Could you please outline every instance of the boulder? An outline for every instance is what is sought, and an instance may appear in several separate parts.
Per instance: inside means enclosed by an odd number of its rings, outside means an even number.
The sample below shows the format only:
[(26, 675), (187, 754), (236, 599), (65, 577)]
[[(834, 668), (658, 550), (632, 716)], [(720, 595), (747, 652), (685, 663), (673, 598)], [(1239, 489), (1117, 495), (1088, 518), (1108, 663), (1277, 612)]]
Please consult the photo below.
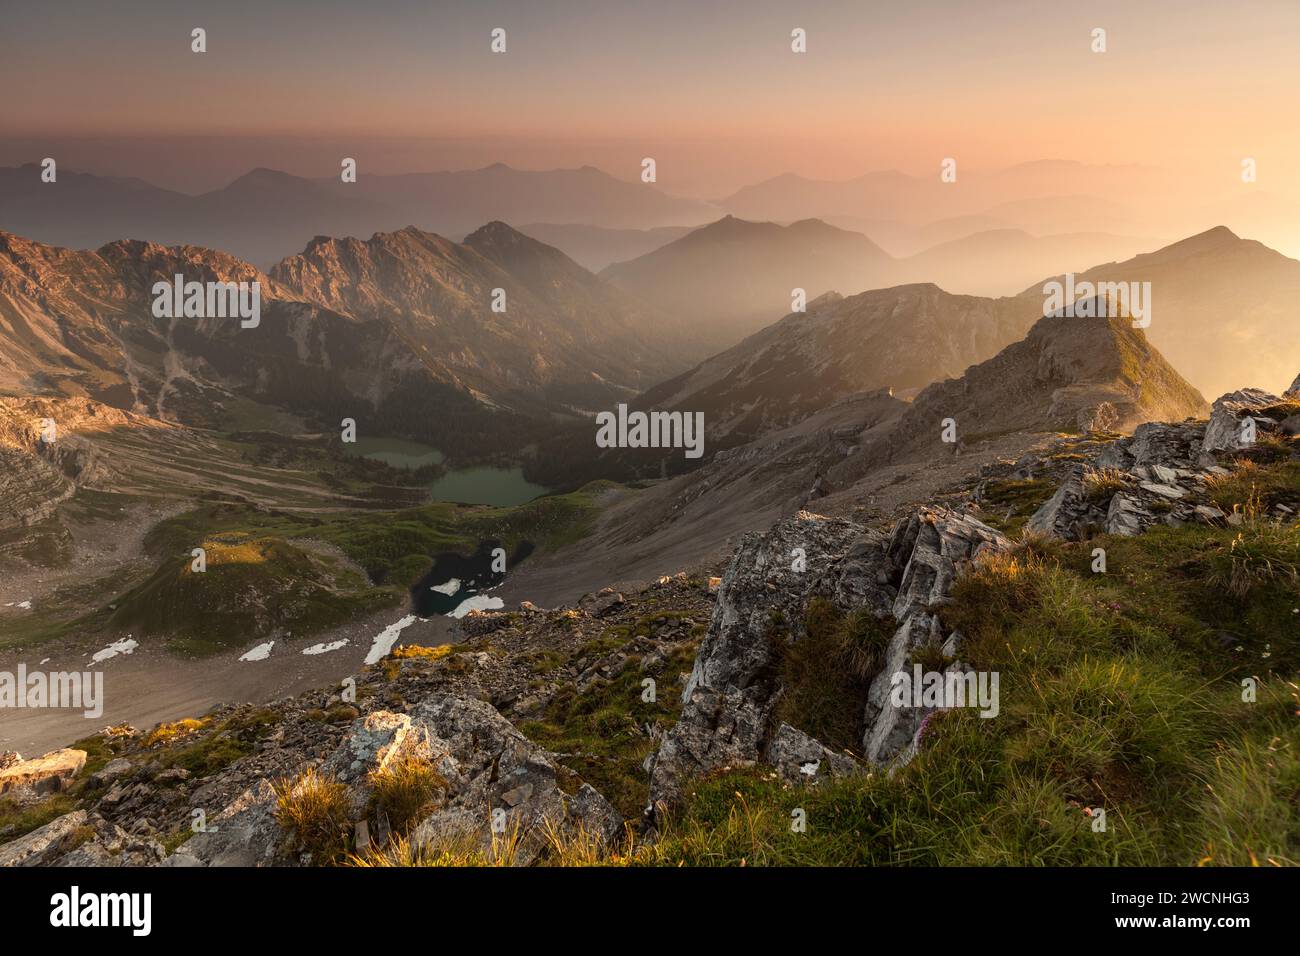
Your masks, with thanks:
[(516, 863), (530, 863), (546, 845), (549, 831), (573, 834), (579, 830), (600, 841), (614, 841), (621, 831), (622, 819), (615, 809), (590, 785), (562, 786), (562, 780), (573, 776), (557, 766), (553, 756), (527, 739), (491, 705), (473, 698), (452, 694), (437, 694), (414, 708), (411, 724), (429, 743), (432, 763), (447, 785), (446, 800), (417, 826), (411, 837), (416, 844), (439, 839), (470, 839), (486, 850), (493, 843), (493, 822), (504, 823), (505, 833), (517, 833)]
[(38, 792), (53, 792), (63, 789), (84, 767), (87, 756), (85, 751), (65, 748), (48, 753), (40, 757), (15, 763), (0, 771), (0, 794), (19, 787), (29, 787)]
[[(1254, 417), (1257, 412), (1280, 401), (1278, 397), (1260, 389), (1248, 388), (1229, 393), (1216, 400), (1213, 404), (1209, 421), (1206, 427), (1201, 449), (1205, 453), (1238, 450), (1247, 446), (1242, 434), (1242, 421), (1248, 417)], [(1260, 428), (1270, 428), (1273, 423), (1267, 419), (1255, 419)]]
[(865, 773), (865, 767), (848, 755), (834, 751), (808, 735), (783, 722), (774, 735), (768, 749), (767, 762), (789, 782), (807, 783), (829, 778), (840, 778)]
[(0, 847), (0, 867), (39, 866), (48, 865), (58, 858), (69, 844), (75, 841), (78, 831), (87, 824), (87, 813), (83, 810), (77, 810), (61, 816), (41, 827)]

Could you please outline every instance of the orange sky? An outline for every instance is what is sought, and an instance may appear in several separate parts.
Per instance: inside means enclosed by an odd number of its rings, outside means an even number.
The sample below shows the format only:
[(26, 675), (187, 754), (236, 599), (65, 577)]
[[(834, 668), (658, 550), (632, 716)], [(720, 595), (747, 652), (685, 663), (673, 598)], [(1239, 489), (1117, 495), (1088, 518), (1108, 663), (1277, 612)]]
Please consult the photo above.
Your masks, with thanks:
[[(1289, 195), (1300, 166), (1300, 4), (1292, 0), (1069, 2), (1019, 0), (784, 3), (593, 0), (347, 3), (176, 2), (164, 5), (126, 0), (115, 4), (68, 2), (23, 12), (0, 39), (0, 60), (23, 92), (0, 99), (1, 163), (31, 160), (45, 141), (68, 143), (112, 135), (119, 144), (101, 155), (103, 170), (186, 188), (211, 188), (256, 165), (277, 165), (276, 153), (292, 156), (298, 173), (323, 174), (336, 167), (336, 143), (369, 150), (368, 168), (379, 173), (475, 165), (501, 160), (526, 168), (590, 163), (632, 179), (641, 155), (660, 157), (663, 188), (688, 195), (715, 196), (782, 171), (840, 179), (883, 167), (923, 174), (949, 154), (973, 169), (1045, 158), (1158, 165), (1204, 189), (1231, 188), (1241, 156), (1258, 158), (1262, 185)], [(217, 146), (170, 155), (161, 143), (178, 133), (216, 137)], [(487, 36), (494, 25), (507, 29), (508, 53), (492, 55)], [(200, 24), (208, 30), (208, 53), (192, 54), (188, 32)], [(796, 25), (808, 30), (808, 54), (792, 54), (788, 35)], [(1092, 53), (1090, 31), (1107, 29), (1108, 52)], [(312, 168), (312, 143), (321, 143), (319, 168)]]

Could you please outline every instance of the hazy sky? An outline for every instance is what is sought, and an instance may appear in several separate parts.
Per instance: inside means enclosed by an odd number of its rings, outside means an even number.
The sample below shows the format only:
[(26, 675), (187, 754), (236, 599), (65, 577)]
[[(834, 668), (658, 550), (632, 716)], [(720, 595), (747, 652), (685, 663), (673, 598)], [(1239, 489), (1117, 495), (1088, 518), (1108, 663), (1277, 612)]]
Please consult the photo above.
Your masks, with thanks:
[[(336, 174), (339, 155), (355, 155), (374, 173), (457, 168), (504, 161), (527, 169), (590, 163), (632, 180), (642, 156), (657, 157), (661, 188), (688, 195), (717, 196), (780, 171), (838, 179), (885, 167), (928, 174), (945, 155), (978, 169), (1043, 158), (1150, 164), (1230, 181), (1242, 157), (1252, 155), (1285, 193), (1300, 162), (1300, 3), (1295, 0), (1100, 0), (830, 0), (816, 3), (709, 0), (395, 0), (364, 2), (261, 0), (0, 2), (5, 20), (0, 47), (6, 94), (0, 101), (0, 164), (33, 161), (59, 150), (67, 167), (140, 177), (187, 191), (214, 188), (255, 165), (314, 175)], [(507, 29), (508, 53), (489, 52), (491, 28)], [(208, 53), (190, 52), (190, 30), (207, 29)], [(807, 29), (808, 53), (791, 53), (790, 30)], [(1108, 53), (1090, 52), (1092, 28), (1107, 29)]]

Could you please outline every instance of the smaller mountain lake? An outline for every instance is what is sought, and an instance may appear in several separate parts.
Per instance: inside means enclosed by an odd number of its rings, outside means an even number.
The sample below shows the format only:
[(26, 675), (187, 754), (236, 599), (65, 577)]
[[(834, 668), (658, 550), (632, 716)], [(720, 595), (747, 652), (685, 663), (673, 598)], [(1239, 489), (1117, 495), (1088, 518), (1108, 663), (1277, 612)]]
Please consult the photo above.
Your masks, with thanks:
[(436, 449), (418, 442), (395, 438), (358, 437), (355, 442), (344, 445), (345, 452), (349, 455), (368, 458), (380, 461), (392, 467), (412, 470), (431, 464), (442, 464), (444, 455)]
[(500, 541), (481, 541), (475, 553), (469, 557), (450, 552), (435, 555), (432, 569), (411, 589), (413, 610), (420, 616), (451, 615), (458, 618), (472, 610), (495, 610), (503, 607), (503, 601), (486, 593), (502, 584), (508, 574), (533, 551), (531, 542), (521, 542), (506, 563), (507, 573), (493, 571), (493, 551), (500, 546)]
[[(525, 480), (522, 468), (504, 468), (480, 466), (448, 471), (429, 486), (433, 500), (504, 507), (522, 504), (547, 493), (548, 489)], [(347, 454), (379, 460), (393, 467), (413, 470), (431, 464), (441, 464), (444, 460), (443, 454), (431, 446), (404, 439), (379, 437), (359, 437), (356, 442), (344, 445)]]

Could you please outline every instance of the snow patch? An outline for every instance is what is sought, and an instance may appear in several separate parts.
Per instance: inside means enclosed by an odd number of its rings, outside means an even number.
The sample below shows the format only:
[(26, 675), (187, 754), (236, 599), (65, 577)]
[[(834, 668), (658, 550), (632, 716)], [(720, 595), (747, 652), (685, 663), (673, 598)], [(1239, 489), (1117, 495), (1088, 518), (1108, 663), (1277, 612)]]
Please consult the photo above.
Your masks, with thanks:
[(111, 643), (105, 648), (95, 653), (92, 657), (92, 662), (99, 662), (110, 659), (119, 655), (129, 655), (139, 646), (138, 642), (129, 638), (124, 640)]
[(348, 641), (346, 638), (328, 643), (319, 643), (303, 649), (301, 652), (304, 655), (314, 656), (338, 650), (347, 645)]
[(477, 610), (496, 610), (504, 607), (503, 599), (480, 594), (469, 598), (462, 602), (451, 612), (447, 615), (457, 619), (462, 618), (472, 611)]
[(453, 578), (443, 584), (431, 586), (430, 590), (441, 593), (448, 596), (452, 596), (458, 592), (461, 587), (461, 579)]
[(408, 615), (385, 628), (380, 634), (376, 636), (364, 662), (367, 665), (376, 663), (389, 653), (403, 630), (419, 619), (416, 615)]
[(268, 658), (275, 643), (271, 641), (257, 645), (239, 657), (239, 661), (260, 661)]

